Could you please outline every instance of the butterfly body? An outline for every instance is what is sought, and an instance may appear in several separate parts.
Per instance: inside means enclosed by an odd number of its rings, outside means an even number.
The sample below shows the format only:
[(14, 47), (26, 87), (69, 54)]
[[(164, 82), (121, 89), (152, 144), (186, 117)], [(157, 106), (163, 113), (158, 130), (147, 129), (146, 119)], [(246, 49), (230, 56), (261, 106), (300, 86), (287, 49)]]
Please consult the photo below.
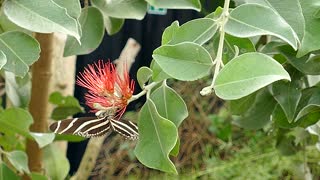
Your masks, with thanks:
[(122, 120), (117, 120), (112, 116), (105, 116), (103, 117), (82, 117), (62, 120), (52, 123), (49, 128), (53, 132), (59, 134), (72, 134), (77, 135), (88, 138), (101, 136), (107, 133), (110, 129), (118, 133), (128, 139), (132, 140), (136, 140), (139, 136), (138, 132), (138, 128), (135, 124), (130, 121)]

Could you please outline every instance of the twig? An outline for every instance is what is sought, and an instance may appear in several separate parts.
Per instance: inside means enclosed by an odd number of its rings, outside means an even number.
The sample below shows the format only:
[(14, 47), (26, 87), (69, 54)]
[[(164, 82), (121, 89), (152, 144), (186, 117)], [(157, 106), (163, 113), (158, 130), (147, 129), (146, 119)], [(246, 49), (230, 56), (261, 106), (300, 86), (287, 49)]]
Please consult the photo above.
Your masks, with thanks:
[(219, 44), (217, 52), (217, 55), (214, 61), (215, 65), (214, 75), (213, 76), (212, 83), (210, 86), (206, 87), (201, 90), (200, 94), (204, 96), (212, 93), (214, 89), (214, 84), (217, 76), (219, 72), (221, 67), (223, 67), (222, 57), (223, 51), (224, 39), (225, 31), (224, 29), (229, 17), (229, 6), (230, 0), (225, 0), (223, 11), (221, 15), (217, 21), (218, 22), (220, 23), (220, 33)]

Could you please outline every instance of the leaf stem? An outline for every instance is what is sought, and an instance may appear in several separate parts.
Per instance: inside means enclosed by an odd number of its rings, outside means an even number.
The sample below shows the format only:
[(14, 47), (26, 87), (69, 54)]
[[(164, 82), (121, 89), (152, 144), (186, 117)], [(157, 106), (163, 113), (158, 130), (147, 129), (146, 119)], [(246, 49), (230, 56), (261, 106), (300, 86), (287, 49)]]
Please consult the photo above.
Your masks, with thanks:
[(143, 90), (139, 93), (135, 95), (134, 95), (128, 100), (128, 104), (132, 102), (133, 101), (137, 100), (138, 99), (147, 93), (160, 82), (153, 82), (151, 83), (146, 86), (144, 86)]
[(88, 7), (89, 5), (89, 0), (84, 0), (84, 7)]
[(219, 43), (217, 53), (217, 55), (214, 61), (215, 65), (215, 68), (213, 77), (211, 85), (202, 89), (200, 93), (202, 96), (208, 95), (212, 93), (214, 89), (213, 89), (216, 78), (219, 72), (221, 67), (223, 67), (222, 57), (224, 42), (225, 31), (224, 29), (229, 17), (229, 8), (230, 0), (225, 0), (224, 5), (223, 11), (222, 13), (217, 21), (218, 22), (220, 23), (220, 30), (219, 28), (220, 34)]

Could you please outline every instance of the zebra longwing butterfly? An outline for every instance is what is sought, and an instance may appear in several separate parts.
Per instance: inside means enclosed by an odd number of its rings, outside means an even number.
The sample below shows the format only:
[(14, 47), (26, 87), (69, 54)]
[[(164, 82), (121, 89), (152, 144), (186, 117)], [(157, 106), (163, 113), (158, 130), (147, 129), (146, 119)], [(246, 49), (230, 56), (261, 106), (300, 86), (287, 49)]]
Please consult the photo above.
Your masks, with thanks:
[(62, 120), (56, 122), (50, 125), (50, 130), (55, 133), (60, 134), (72, 134), (77, 135), (88, 138), (92, 137), (96, 137), (104, 135), (109, 129), (111, 129), (116, 132), (128, 139), (132, 140), (136, 140), (139, 136), (138, 132), (138, 128), (133, 122), (125, 120), (117, 120), (113, 119), (113, 116), (105, 116), (103, 117), (82, 117), (70, 119)]

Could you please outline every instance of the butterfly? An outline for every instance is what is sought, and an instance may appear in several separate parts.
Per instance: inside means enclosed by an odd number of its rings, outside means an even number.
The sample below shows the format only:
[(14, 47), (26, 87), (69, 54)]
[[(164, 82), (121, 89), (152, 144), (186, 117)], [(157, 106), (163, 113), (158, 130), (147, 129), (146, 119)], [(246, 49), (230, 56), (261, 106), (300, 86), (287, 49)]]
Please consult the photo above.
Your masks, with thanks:
[(118, 133), (128, 139), (133, 140), (137, 140), (139, 137), (138, 129), (137, 125), (130, 121), (126, 120), (120, 120), (114, 119), (114, 115), (102, 115), (104, 116), (88, 117), (81, 117), (69, 119), (62, 120), (55, 122), (48, 127), (53, 132), (59, 134), (72, 134), (81, 136), (87, 138), (96, 137), (101, 136), (107, 133), (110, 129), (113, 131)]

